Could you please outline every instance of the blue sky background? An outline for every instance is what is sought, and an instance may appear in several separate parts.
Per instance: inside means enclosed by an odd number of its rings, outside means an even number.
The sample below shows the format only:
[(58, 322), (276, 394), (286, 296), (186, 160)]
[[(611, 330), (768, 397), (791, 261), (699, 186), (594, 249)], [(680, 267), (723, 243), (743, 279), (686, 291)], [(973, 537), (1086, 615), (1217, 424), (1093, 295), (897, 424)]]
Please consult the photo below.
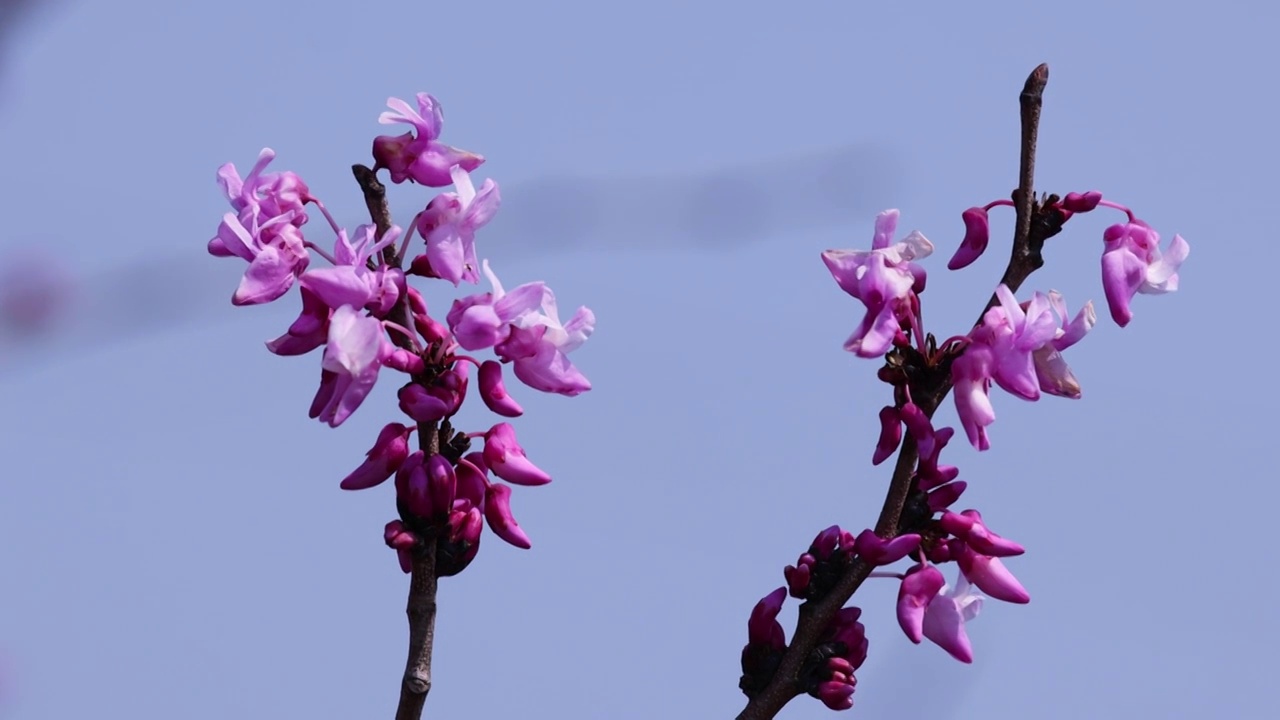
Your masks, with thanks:
[[(529, 456), (557, 478), (549, 487), (516, 490), (512, 506), (535, 546), (522, 552), (487, 536), (475, 565), (442, 584), (431, 716), (587, 718), (730, 717), (741, 709), (738, 660), (749, 610), (823, 526), (873, 524), (889, 470), (869, 466), (878, 410), (889, 398), (875, 367), (840, 350), (861, 309), (834, 285), (818, 256), (827, 247), (867, 247), (875, 211), (892, 206), (939, 246), (924, 299), (927, 327), (942, 337), (966, 330), (1002, 269), (1013, 214), (996, 214), (993, 250), (971, 269), (949, 274), (943, 265), (962, 235), (961, 210), (1008, 194), (1017, 178), (1017, 91), (1037, 62), (1051, 64), (1039, 154), (1040, 191), (1099, 190), (1193, 247), (1178, 294), (1136, 299), (1134, 322), (1123, 332), (1107, 321), (1097, 265), (1108, 214), (1077, 218), (1047, 247), (1048, 265), (1026, 288), (1061, 289), (1072, 309), (1093, 298), (1104, 321), (1067, 357), (1084, 386), (1083, 400), (1026, 403), (998, 392), (989, 453), (955, 442), (944, 457), (971, 483), (963, 502), (1029, 551), (1009, 563), (1033, 596), (1027, 607), (990, 602), (970, 630), (978, 660), (970, 667), (904, 639), (893, 617), (894, 581), (874, 582), (858, 595), (871, 641), (852, 712), (867, 717), (1276, 717), (1276, 641), (1272, 463), (1271, 272), (1280, 256), (1274, 242), (1275, 10), (1238, 2), (1160, 7), (1135, 3), (925, 5), (729, 2), (423, 4), (67, 2), (8, 32), (0, 99), (2, 253), (41, 246), (96, 283), (58, 343), (7, 343), (0, 381), (0, 660), (5, 717), (390, 717), (404, 660), (406, 583), (380, 533), (394, 513), (391, 487), (345, 494), (336, 487), (396, 411), (389, 381), (338, 431), (306, 419), (320, 357), (276, 358), (261, 346), (293, 320), (295, 296), (267, 308), (230, 307), (241, 264), (203, 254), (224, 208), (213, 173), (226, 160), (246, 169), (267, 145), (351, 226), (364, 219), (349, 165), (365, 161), (386, 98), (429, 90), (445, 104), (445, 140), (489, 157), (480, 174), (502, 182), (506, 206), (478, 242), (507, 284), (546, 279), (565, 307), (592, 306), (599, 331), (575, 358), (596, 388), (573, 401), (515, 388), (527, 414), (515, 423)], [(431, 195), (398, 187), (392, 206), (404, 223)], [(799, 699), (781, 718), (827, 717), (817, 701)], [(739, 163), (753, 164), (740, 192), (718, 177)], [(128, 293), (119, 280), (144, 261), (156, 267)], [(475, 404), (462, 423), (479, 430), (494, 421)], [(147, 321), (154, 331), (109, 339)], [(840, 147), (834, 166), (814, 153)], [(329, 244), (316, 216), (312, 239)]]

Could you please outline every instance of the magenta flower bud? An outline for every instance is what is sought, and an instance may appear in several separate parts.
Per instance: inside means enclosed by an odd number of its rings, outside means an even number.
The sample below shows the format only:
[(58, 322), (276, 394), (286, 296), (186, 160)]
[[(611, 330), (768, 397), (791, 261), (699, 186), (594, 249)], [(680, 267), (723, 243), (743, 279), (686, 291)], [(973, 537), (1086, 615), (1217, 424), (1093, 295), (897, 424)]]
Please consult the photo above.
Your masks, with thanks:
[(495, 483), (487, 487), (484, 514), (492, 531), (499, 537), (508, 543), (519, 548), (526, 549), (531, 548), (531, 543), (524, 531), (520, 528), (513, 515), (510, 508), (511, 486)]
[(430, 278), (440, 279), (440, 276), (431, 265), (430, 258), (424, 253), (416, 256), (410, 263), (408, 271), (409, 274)]
[(927, 491), (954, 480), (959, 474), (958, 468), (951, 466), (939, 466), (938, 462), (941, 452), (947, 445), (954, 434), (954, 428), (944, 427), (933, 432), (933, 439), (932, 450), (928, 455), (922, 454), (919, 460), (917, 468), (918, 482), (919, 489)]
[(426, 315), (428, 312), (428, 307), (424, 297), (422, 296), (421, 292), (411, 286), (407, 286), (406, 290), (409, 301), (409, 306), (411, 313)]
[(785, 634), (781, 624), (776, 621), (787, 595), (786, 588), (780, 587), (763, 598), (756, 604), (751, 613), (748, 623), (748, 644), (764, 644), (780, 651), (786, 647)]
[(972, 207), (962, 213), (962, 219), (965, 225), (965, 235), (960, 246), (946, 266), (951, 270), (957, 270), (967, 266), (979, 258), (986, 249), (989, 239), (989, 219), (987, 210), (981, 207)]
[(1130, 303), (1136, 294), (1162, 294), (1177, 291), (1179, 284), (1178, 270), (1189, 254), (1189, 244), (1179, 235), (1175, 235), (1163, 255), (1159, 248), (1159, 235), (1144, 223), (1131, 222), (1111, 226), (1104, 231), (1104, 252), (1102, 258), (1102, 272), (1104, 291), (1113, 320), (1121, 327), (1127, 326), (1132, 317)]
[(1079, 213), (1088, 212), (1096, 208), (1102, 199), (1102, 193), (1095, 191), (1088, 191), (1084, 193), (1071, 192), (1067, 194), (1061, 203), (1062, 208), (1067, 211), (1073, 213)]
[(982, 521), (980, 512), (970, 509), (958, 514), (946, 511), (940, 519), (940, 525), (945, 531), (962, 539), (974, 550), (982, 554), (997, 557), (1009, 557), (1023, 554), (1025, 550), (1020, 544), (1004, 538), (989, 530)]
[[(441, 375), (429, 390), (434, 395), (445, 401), (450, 407), (449, 416), (457, 412), (465, 398), (469, 383), (468, 364), (464, 363), (456, 363), (448, 371)], [(434, 388), (439, 388), (439, 393)]]
[(962, 539), (966, 538), (969, 531), (973, 526), (975, 519), (968, 515), (950, 512), (945, 512), (939, 520), (940, 527), (948, 533)]
[(449, 415), (450, 407), (449, 403), (431, 394), (427, 389), (416, 383), (409, 383), (399, 390), (398, 394), (400, 410), (418, 423), (430, 423), (438, 421)]
[(523, 449), (517, 441), (514, 429), (509, 423), (500, 423), (493, 426), (485, 436), (484, 459), (489, 470), (499, 478), (518, 485), (535, 486), (549, 483), (552, 478), (527, 459)]
[(866, 529), (857, 536), (855, 550), (860, 557), (867, 562), (877, 566), (889, 565), (905, 557), (919, 547), (921, 540), (921, 535), (913, 533), (900, 535), (890, 540), (886, 540), (880, 537), (871, 529)]
[(908, 431), (916, 442), (920, 457), (925, 458), (936, 458), (935, 446), (936, 434), (930, 420), (918, 406), (909, 402), (904, 405), (899, 411), (900, 418)]
[(456, 492), (457, 500), (466, 500), (474, 507), (483, 509), (485, 504), (485, 494), (488, 484), (485, 472), (468, 459), (473, 455), (478, 455), (478, 453), (473, 453), (458, 461), (455, 472), (457, 481)]
[(1003, 564), (1000, 559), (980, 554), (965, 546), (956, 559), (964, 576), (978, 588), (992, 597), (1010, 603), (1024, 604), (1030, 601), (1029, 594), (1016, 578)]
[(843, 710), (852, 708), (853, 704), (852, 695), (855, 691), (856, 679), (850, 676), (847, 682), (841, 679), (835, 679), (817, 684), (813, 694), (818, 699), (827, 707), (832, 710)]
[(845, 646), (844, 658), (855, 668), (860, 667), (866, 660), (868, 648), (868, 641), (865, 635), (865, 628), (858, 620), (861, 614), (861, 609), (857, 607), (847, 607), (841, 609), (834, 618), (830, 633), (832, 640)]
[(959, 481), (938, 486), (927, 493), (927, 500), (930, 511), (935, 513), (946, 509), (958, 499), (967, 487), (967, 482)]
[(452, 507), (457, 490), (457, 478), (454, 468), (444, 456), (438, 453), (431, 456), (425, 467), (428, 494), (431, 508), (437, 512), (444, 512)]
[(412, 555), (410, 551), (406, 550), (397, 549), (397, 558), (403, 573), (408, 574), (412, 571)]
[(417, 535), (407, 530), (401, 520), (393, 520), (385, 525), (384, 535), (384, 539), (387, 545), (392, 548), (398, 550), (410, 550), (417, 546), (419, 539)]
[(521, 406), (507, 393), (503, 381), (501, 364), (496, 361), (489, 360), (482, 363), (479, 372), (480, 391), (482, 400), (490, 410), (504, 417), (519, 417), (523, 412)]
[(418, 354), (402, 348), (398, 348), (391, 352), (383, 362), (384, 366), (412, 375), (424, 372), (425, 368), (425, 363)]
[(299, 316), (282, 336), (266, 343), (269, 352), (282, 356), (293, 356), (305, 354), (325, 344), (328, 338), (329, 322), (332, 310), (320, 297), (305, 287), (301, 287), (302, 309)]
[(396, 476), (397, 500), (406, 511), (418, 517), (430, 518), (433, 514), (428, 485), (428, 478), (425, 466), (425, 454), (421, 451), (416, 451), (406, 459)]
[(914, 643), (919, 644), (923, 637), (923, 624), (926, 610), (932, 600), (946, 584), (943, 574), (933, 565), (922, 566), (918, 564), (908, 571), (900, 586), (897, 604), (897, 619), (906, 637)]
[(489, 473), (488, 466), (485, 461), (483, 452), (479, 451), (474, 451), (466, 455), (463, 459), (475, 466), (485, 478)]
[(897, 449), (900, 443), (902, 435), (902, 427), (898, 409), (891, 406), (886, 406), (879, 412), (879, 418), (881, 425), (881, 432), (872, 459), (873, 465), (878, 465), (891, 456)]
[(837, 525), (833, 525), (819, 533), (811, 545), (810, 550), (814, 557), (819, 560), (828, 560), (840, 544), (840, 536), (842, 532), (841, 528)]
[(340, 487), (345, 490), (357, 490), (373, 487), (385, 481), (398, 470), (409, 454), (408, 439), (413, 429), (399, 423), (390, 423), (382, 429), (374, 445), (366, 454), (366, 459), (360, 466), (341, 481)]
[(479, 508), (474, 507), (463, 513), (457, 513), (451, 514), (449, 523), (450, 529), (450, 539), (456, 542), (460, 542), (474, 546), (478, 546), (484, 522), (483, 516)]
[[(791, 596), (800, 599), (806, 599), (812, 576), (812, 566), (814, 559), (807, 554), (801, 556), (800, 564), (796, 566), (787, 565), (784, 569), (784, 578), (787, 584), (787, 590)], [(805, 563), (806, 557), (810, 561)]]
[(927, 554), (927, 559), (934, 564), (943, 564), (952, 561), (958, 552), (966, 547), (962, 540), (954, 539), (948, 542), (935, 543), (929, 550)]

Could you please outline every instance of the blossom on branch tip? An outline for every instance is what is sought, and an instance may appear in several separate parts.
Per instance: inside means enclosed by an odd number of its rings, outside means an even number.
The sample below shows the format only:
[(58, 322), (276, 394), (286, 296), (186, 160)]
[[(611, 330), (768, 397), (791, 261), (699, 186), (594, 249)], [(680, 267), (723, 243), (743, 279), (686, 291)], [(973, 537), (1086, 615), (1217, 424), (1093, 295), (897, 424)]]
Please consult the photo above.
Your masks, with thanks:
[(869, 251), (843, 250), (827, 250), (822, 255), (823, 261), (841, 289), (863, 303), (866, 309), (862, 322), (845, 343), (843, 348), (862, 357), (878, 357), (888, 351), (904, 322), (915, 312), (914, 296), (923, 290), (926, 272), (912, 261), (926, 257), (933, 252), (933, 246), (919, 231), (914, 231), (901, 241), (891, 245), (899, 214), (898, 210), (888, 210), (877, 216), (873, 248)]
[(1162, 294), (1177, 291), (1179, 282), (1178, 270), (1189, 253), (1189, 244), (1179, 235), (1175, 235), (1163, 254), (1159, 248), (1159, 235), (1142, 221), (1136, 221), (1110, 226), (1104, 232), (1104, 252), (1102, 256), (1102, 275), (1104, 291), (1113, 321), (1122, 328), (1132, 320), (1130, 303), (1136, 294)]
[[(456, 166), (452, 170), (456, 192), (444, 192), (435, 197), (417, 218), (417, 230), (426, 242), (426, 257), (433, 276), (446, 280), (457, 286), (462, 279), (474, 284), (479, 280), (475, 246), (475, 233), (492, 219), (500, 207), (500, 196), (496, 182), (487, 178), (478, 191), (474, 187), (466, 171)], [(420, 267), (419, 261), (415, 260), (414, 267)]]
[(400, 98), (388, 98), (387, 105), (392, 111), (382, 113), (378, 119), (381, 124), (405, 123), (411, 125), (417, 134), (411, 132), (398, 136), (378, 136), (373, 143), (374, 169), (388, 168), (393, 182), (398, 184), (407, 180), (431, 187), (443, 187), (451, 183), (451, 168), (458, 166), (469, 173), (485, 162), (482, 156), (437, 142), (442, 130), (443, 118), (441, 105), (434, 97), (426, 93), (418, 93), (415, 98), (419, 109), (415, 110)]
[(345, 305), (335, 310), (330, 320), (329, 335), (323, 358), (321, 385), (312, 403), (309, 415), (336, 428), (357, 409), (375, 385), (382, 360), (391, 349), (379, 320), (360, 313), (350, 306)]

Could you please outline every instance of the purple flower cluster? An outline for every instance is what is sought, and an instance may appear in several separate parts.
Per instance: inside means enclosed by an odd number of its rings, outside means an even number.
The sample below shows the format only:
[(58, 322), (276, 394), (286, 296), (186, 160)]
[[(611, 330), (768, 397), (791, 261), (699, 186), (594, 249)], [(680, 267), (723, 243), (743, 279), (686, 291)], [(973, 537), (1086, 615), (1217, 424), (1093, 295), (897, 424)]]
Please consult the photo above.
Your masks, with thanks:
[[(407, 376), (398, 393), (399, 409), (411, 422), (391, 422), (383, 428), (363, 463), (340, 483), (347, 490), (370, 488), (394, 477), (400, 518), (386, 525), (385, 540), (408, 573), (414, 550), (429, 541), (438, 543), (438, 575), (453, 575), (475, 557), (483, 524), (512, 545), (528, 549), (530, 540), (511, 515), (511, 486), (489, 480), (491, 475), (514, 485), (542, 485), (552, 479), (528, 460), (510, 424), (502, 421), (482, 432), (455, 432), (450, 422), (465, 401), (472, 364), (478, 369), (480, 398), (489, 410), (508, 419), (524, 413), (503, 382), (503, 365), (510, 365), (517, 379), (535, 390), (570, 396), (590, 390), (590, 382), (567, 357), (592, 334), (596, 318), (583, 306), (562, 324), (553, 292), (542, 282), (525, 283), (507, 293), (486, 261), (477, 262), (476, 235), (500, 209), (498, 184), (487, 178), (477, 191), (469, 175), (485, 158), (438, 142), (444, 118), (438, 101), (424, 93), (417, 96), (417, 110), (392, 97), (381, 123), (407, 123), (414, 129), (398, 137), (380, 136), (373, 141), (374, 170), (387, 169), (393, 181), (454, 189), (437, 195), (414, 217), (407, 233), (397, 226), (360, 225), (349, 235), (294, 172), (265, 172), (275, 153), (267, 148), (244, 179), (229, 162), (217, 174), (230, 206), (207, 250), (217, 257), (239, 257), (249, 264), (231, 302), (239, 306), (273, 302), (298, 285), (302, 312), (283, 335), (266, 343), (269, 351), (282, 356), (302, 355), (323, 347), (320, 386), (311, 404), (309, 416), (337, 428), (361, 406), (385, 368)], [(423, 295), (407, 281), (414, 276), (477, 284), (483, 272), (493, 290), (456, 299), (442, 321), (430, 315)], [(330, 253), (304, 237), (308, 203), (322, 212), (336, 236)], [(415, 230), (423, 239), (420, 251), (409, 257)], [(491, 348), (497, 359), (482, 359), (467, 354)], [(312, 252), (329, 263), (327, 267), (311, 268)], [(417, 431), (422, 450), (410, 451), (410, 437)], [(483, 451), (468, 452), (472, 439), (483, 440)]]
[[(980, 613), (985, 596), (1019, 605), (1031, 598), (1001, 559), (1024, 554), (1024, 547), (989, 530), (978, 510), (951, 511), (968, 486), (954, 466), (940, 465), (940, 454), (954, 435), (953, 427), (935, 429), (930, 416), (912, 397), (933, 390), (916, 386), (922, 368), (948, 368), (959, 419), (971, 444), (980, 451), (990, 447), (985, 429), (996, 419), (989, 394), (992, 383), (1024, 400), (1038, 400), (1041, 393), (1078, 399), (1082, 391), (1061, 353), (1085, 337), (1097, 320), (1090, 302), (1071, 317), (1061, 293), (1037, 293), (1021, 304), (1006, 285), (996, 287), (997, 302), (970, 332), (938, 344), (923, 329), (920, 298), (927, 274), (917, 262), (932, 253), (934, 246), (917, 231), (894, 243), (899, 211), (889, 210), (878, 215), (871, 250), (829, 250), (821, 256), (839, 287), (862, 303), (866, 313), (843, 347), (861, 357), (887, 359), (879, 377), (894, 387), (895, 403), (880, 410), (881, 431), (872, 455), (872, 464), (882, 463), (900, 448), (906, 431), (917, 453), (901, 518), (888, 539), (867, 528), (856, 536), (835, 525), (822, 531), (795, 564), (784, 568), (785, 585), (759, 601), (748, 623), (748, 643), (742, 653), (742, 688), (750, 697), (769, 684), (787, 649), (785, 633), (776, 619), (787, 595), (809, 603), (825, 597), (847, 573), (857, 570), (871, 577), (893, 577), (900, 581), (896, 613), (901, 629), (913, 643), (928, 639), (962, 662), (973, 662), (973, 650), (965, 626)], [(1156, 233), (1127, 208), (1104, 200), (1098, 192), (1049, 197), (1039, 211), (1049, 224), (1045, 236), (1055, 235), (1073, 214), (1108, 207), (1126, 212), (1128, 221), (1106, 229), (1102, 257), (1103, 285), (1113, 320), (1122, 327), (1131, 320), (1130, 302), (1137, 293), (1160, 294), (1178, 289), (1178, 269), (1188, 253), (1188, 244), (1177, 235), (1162, 254)], [(856, 606), (842, 609), (801, 667), (799, 688), (836, 710), (851, 707), (856, 680), (852, 674), (866, 658), (867, 642)], [(988, 209), (1011, 202), (1000, 201), (964, 212), (965, 236), (948, 267), (956, 270), (973, 262), (985, 251), (989, 236)], [(954, 561), (958, 569), (955, 583), (949, 586), (940, 566)], [(914, 563), (901, 573), (879, 569), (909, 557)]]

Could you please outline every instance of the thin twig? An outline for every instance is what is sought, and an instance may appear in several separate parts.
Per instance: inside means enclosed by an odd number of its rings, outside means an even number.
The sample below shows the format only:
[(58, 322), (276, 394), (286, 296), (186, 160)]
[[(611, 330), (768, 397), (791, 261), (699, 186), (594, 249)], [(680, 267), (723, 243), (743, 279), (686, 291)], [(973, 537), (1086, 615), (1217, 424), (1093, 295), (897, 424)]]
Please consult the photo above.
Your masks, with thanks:
[[(427, 695), (431, 689), (432, 659), (437, 604), (436, 600), (438, 579), (436, 570), (437, 538), (429, 536), (413, 551), (410, 584), (406, 610), (409, 627), (409, 648), (395, 720), (420, 720)], [(391, 227), (391, 219), (385, 187), (370, 168), (357, 164), (351, 169), (363, 192), (370, 216), (376, 227), (376, 238), (380, 240)], [(440, 452), (440, 435), (437, 423), (418, 423), (419, 448), (429, 457)], [(405, 328), (413, 327), (407, 294), (403, 294), (387, 318)], [(383, 249), (383, 260), (388, 266), (401, 267), (402, 261), (393, 245)], [(399, 347), (413, 351), (413, 339), (394, 332), (391, 338)]]
[[(765, 688), (751, 698), (736, 720), (766, 720), (775, 717), (788, 702), (803, 691), (799, 672), (826, 629), (871, 572), (874, 567), (856, 558), (829, 592), (820, 599), (802, 604), (795, 632), (773, 677)], [(1034, 166), (1042, 96), (1048, 80), (1048, 66), (1042, 63), (1029, 76), (1020, 95), (1021, 127), (1019, 186), (1014, 195), (1017, 217), (1012, 255), (1001, 281), (1014, 291), (1042, 264), (1040, 249), (1044, 239), (1033, 236), (1031, 222), (1036, 208), (1034, 196)], [(887, 539), (896, 536), (905, 504), (914, 484), (913, 474), (919, 451), (909, 434), (903, 441), (876, 528), (876, 534)], [(952, 387), (946, 367), (932, 369), (943, 375), (918, 382), (925, 392), (913, 393), (913, 399), (930, 418)], [(987, 309), (999, 302), (993, 294)]]

